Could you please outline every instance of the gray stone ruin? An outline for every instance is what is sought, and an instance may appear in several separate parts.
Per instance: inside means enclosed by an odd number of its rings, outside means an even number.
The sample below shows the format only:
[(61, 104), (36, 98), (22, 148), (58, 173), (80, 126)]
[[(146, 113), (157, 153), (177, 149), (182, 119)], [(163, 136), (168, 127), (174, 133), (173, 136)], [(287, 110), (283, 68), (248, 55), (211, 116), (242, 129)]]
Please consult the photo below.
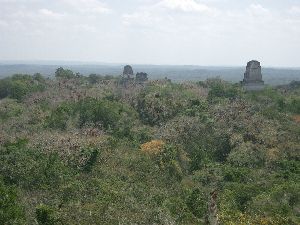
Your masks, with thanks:
[(262, 80), (262, 76), (260, 62), (256, 61), (257, 60), (253, 60), (247, 63), (246, 71), (244, 74), (244, 78), (242, 82), (241, 83), (246, 90), (249, 91), (258, 91), (263, 89), (264, 87), (264, 81)]
[(142, 83), (146, 82), (147, 80), (148, 82), (148, 74), (143, 72), (140, 72), (136, 74), (136, 82), (141, 84)]
[(130, 79), (134, 79), (134, 76), (132, 67), (130, 65), (126, 65), (123, 70), (123, 78)]
[(134, 73), (133, 68), (129, 65), (125, 65), (123, 71), (122, 78), (119, 83), (126, 87), (130, 86), (128, 85), (139, 84), (144, 84), (147, 80), (148, 82), (148, 74), (143, 72), (138, 72), (134, 78)]

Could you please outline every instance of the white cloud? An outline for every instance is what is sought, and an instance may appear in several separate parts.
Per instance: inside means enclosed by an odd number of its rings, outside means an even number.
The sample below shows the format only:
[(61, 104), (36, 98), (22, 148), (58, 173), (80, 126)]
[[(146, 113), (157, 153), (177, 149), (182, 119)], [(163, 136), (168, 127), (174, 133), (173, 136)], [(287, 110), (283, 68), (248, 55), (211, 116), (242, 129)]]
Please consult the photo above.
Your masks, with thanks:
[(289, 9), (289, 13), (294, 14), (299, 14), (300, 16), (300, 6), (293, 6)]
[(251, 4), (247, 10), (248, 13), (253, 16), (269, 16), (271, 14), (269, 9), (268, 11), (268, 9), (263, 7), (262, 5), (258, 4)]
[[(279, 0), (269, 1), (212, 0), (131, 0), (127, 1), (113, 0), (0, 0), (0, 58), (17, 57), (21, 48), (24, 53), (24, 58), (32, 58), (32, 49), (47, 49), (38, 54), (35, 58), (67, 58), (90, 59), (102, 61), (128, 61), (146, 63), (229, 64), (238, 64), (252, 57), (258, 56), (271, 58), (284, 52), (291, 56), (296, 55), (300, 50), (300, 4), (293, 5)], [(288, 59), (299, 64), (295, 57), (281, 56), (289, 63)], [(61, 48), (52, 48), (57, 45)], [(256, 2), (254, 5), (248, 2)], [(275, 55), (274, 51), (280, 53)], [(81, 54), (82, 50), (86, 54)], [(128, 55), (128, 51), (133, 52)]]
[[(155, 30), (160, 30), (161, 32), (168, 33), (175, 31), (180, 31), (191, 23), (195, 24), (198, 20), (216, 17), (218, 14), (218, 10), (215, 8), (207, 6), (209, 5), (202, 4), (194, 0), (161, 0), (155, 3), (149, 2), (153, 4), (146, 4), (141, 6), (137, 8), (135, 12), (122, 14), (123, 24), (127, 25), (131, 25), (139, 27), (151, 28)], [(183, 25), (182, 22), (184, 21), (188, 23), (188, 24)]]
[(125, 14), (121, 17), (123, 17), (123, 24), (127, 25), (131, 25), (133, 24), (144, 27), (158, 26), (156, 25), (162, 22), (162, 18), (158, 16), (153, 16), (153, 14), (151, 12), (147, 11), (140, 11), (130, 14)]
[(214, 10), (204, 4), (199, 3), (194, 0), (163, 0), (158, 3), (157, 4), (158, 7), (164, 7), (173, 10), (178, 10), (186, 12), (211, 12)]
[(78, 24), (80, 25), (75, 25), (74, 28), (78, 31), (80, 32), (81, 31), (92, 33), (98, 32), (97, 31), (96, 27), (88, 24)]
[(62, 1), (68, 4), (68, 5), (72, 7), (76, 10), (82, 13), (97, 13), (95, 14), (109, 13), (111, 10), (103, 3), (97, 0), (64, 0)]
[(8, 23), (4, 21), (0, 20), (0, 26), (5, 27), (9, 26), (8, 25)]
[(42, 16), (55, 19), (60, 19), (65, 16), (62, 14), (56, 13), (48, 9), (43, 8), (43, 9), (38, 10), (38, 13)]
[(81, 31), (85, 33), (93, 33), (97, 32), (97, 26), (95, 23), (101, 24), (101, 17), (111, 11), (102, 1), (94, 0), (52, 0), (49, 2), (38, 0), (0, 0), (1, 4), (0, 11), (0, 23), (1, 33), (7, 32), (13, 34), (21, 30), (24, 35), (28, 35), (37, 34), (47, 36), (50, 32), (50, 35), (56, 32), (62, 32), (78, 34)]

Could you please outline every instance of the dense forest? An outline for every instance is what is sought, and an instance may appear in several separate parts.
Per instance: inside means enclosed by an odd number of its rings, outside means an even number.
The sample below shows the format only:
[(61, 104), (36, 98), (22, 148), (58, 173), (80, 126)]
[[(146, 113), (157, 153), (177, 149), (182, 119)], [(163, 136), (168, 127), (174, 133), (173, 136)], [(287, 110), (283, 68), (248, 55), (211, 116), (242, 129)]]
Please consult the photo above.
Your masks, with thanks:
[(0, 79), (0, 224), (43, 224), (47, 225), (64, 224), (222, 224), (242, 225), (246, 224), (295, 225), (300, 223), (300, 83), (296, 81), (284, 86), (269, 87), (257, 92), (245, 92), (239, 84), (232, 84), (216, 78), (197, 82), (173, 83), (167, 79), (140, 83), (133, 80), (128, 81), (118, 77), (95, 75), (83, 76), (70, 70), (58, 68), (53, 79), (47, 79), (40, 74), (29, 75), (19, 74)]

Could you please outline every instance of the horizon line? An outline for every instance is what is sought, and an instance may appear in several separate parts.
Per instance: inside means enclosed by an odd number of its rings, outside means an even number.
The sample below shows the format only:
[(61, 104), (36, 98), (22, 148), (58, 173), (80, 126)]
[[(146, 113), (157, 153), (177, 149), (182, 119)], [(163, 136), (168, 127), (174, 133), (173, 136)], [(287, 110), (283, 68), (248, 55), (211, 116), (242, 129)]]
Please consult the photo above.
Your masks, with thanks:
[[(91, 61), (79, 60), (10, 60), (12, 59), (6, 60), (1, 60), (0, 58), (0, 65), (56, 65), (67, 66), (74, 65), (72, 66), (81, 65), (103, 65), (101, 66), (110, 65), (125, 65), (146, 66), (177, 66), (206, 67), (238, 67), (246, 67), (246, 62), (245, 65), (222, 65), (220, 64), (216, 65), (184, 64), (166, 64), (144, 63), (114, 62)], [(262, 68), (283, 68), (300, 69), (300, 66), (283, 66), (263, 65)]]

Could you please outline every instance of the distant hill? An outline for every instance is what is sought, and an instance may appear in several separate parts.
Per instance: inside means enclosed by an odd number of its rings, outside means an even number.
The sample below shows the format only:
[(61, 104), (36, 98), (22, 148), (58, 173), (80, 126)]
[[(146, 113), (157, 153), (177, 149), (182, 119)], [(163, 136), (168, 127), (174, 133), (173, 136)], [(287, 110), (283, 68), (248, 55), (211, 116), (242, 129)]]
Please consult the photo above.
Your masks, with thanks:
[[(144, 72), (148, 73), (150, 79), (158, 79), (166, 77), (176, 82), (180, 82), (186, 80), (194, 81), (197, 80), (203, 80), (214, 77), (218, 77), (231, 82), (238, 82), (243, 79), (243, 76), (245, 69), (244, 67), (220, 67), (198, 66), (189, 66), (141, 65), (133, 65), (134, 72)], [(40, 64), (16, 64), (0, 63), (0, 78), (18, 73), (29, 74), (39, 73), (49, 77), (53, 76), (56, 69), (61, 66), (65, 68), (73, 70), (74, 72), (78, 72), (84, 75), (88, 75), (94, 73), (104, 75), (112, 75), (117, 76), (122, 73), (123, 65), (119, 64), (105, 64), (101, 65), (97, 64), (94, 65), (90, 64), (75, 64), (65, 62), (61, 64), (58, 61), (44, 65)], [(275, 85), (286, 84), (294, 80), (300, 81), (300, 68), (262, 68), (264, 83), (271, 85)]]

